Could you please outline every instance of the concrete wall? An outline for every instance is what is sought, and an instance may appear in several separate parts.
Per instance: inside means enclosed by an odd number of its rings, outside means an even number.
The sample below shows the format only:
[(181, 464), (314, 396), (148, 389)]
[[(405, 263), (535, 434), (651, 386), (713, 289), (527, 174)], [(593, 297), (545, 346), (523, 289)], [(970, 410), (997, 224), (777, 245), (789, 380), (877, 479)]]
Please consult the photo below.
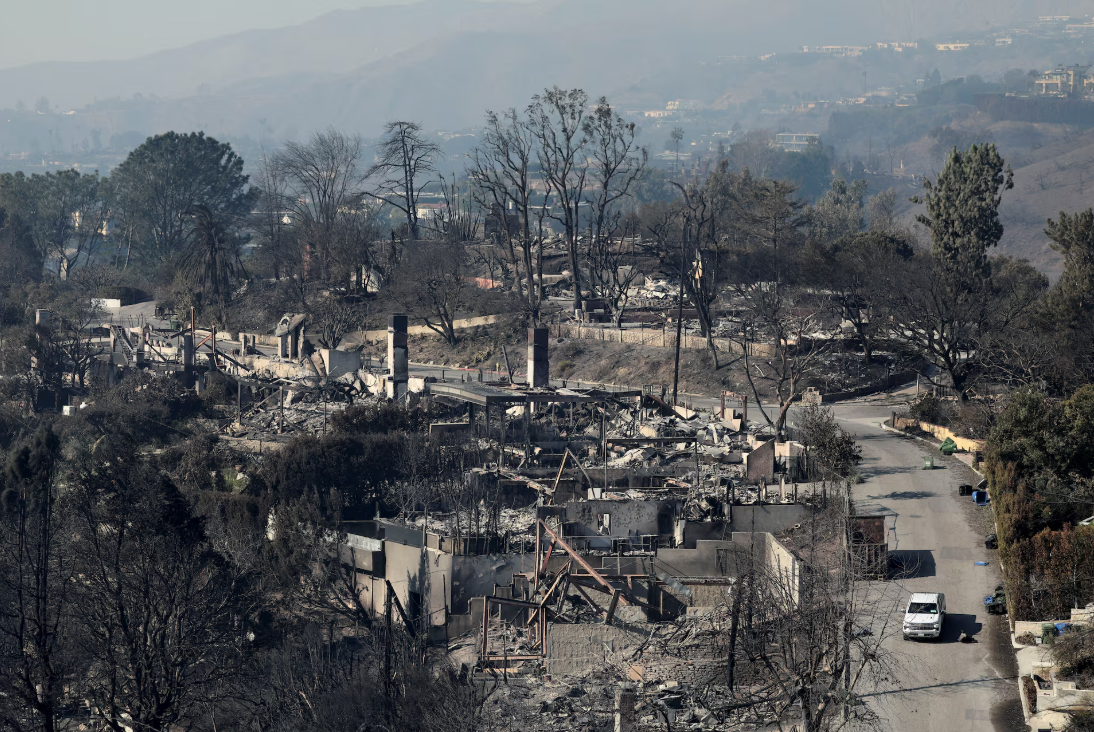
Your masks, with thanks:
[(770, 576), (778, 577), (792, 603), (797, 604), (800, 595), (802, 576), (802, 567), (796, 558), (770, 534), (740, 532), (732, 535), (733, 543), (743, 550), (752, 552), (763, 560), (763, 565)]
[[(812, 508), (803, 504), (753, 504), (744, 506), (736, 505), (731, 507), (731, 519), (727, 522), (723, 520), (707, 521), (688, 521), (685, 526), (683, 548), (694, 549), (698, 541), (719, 540), (727, 539), (731, 533), (738, 532), (748, 533), (753, 532), (779, 534), (807, 521)], [(791, 489), (787, 485), (788, 496)]]
[(685, 581), (681, 583), (690, 590), (691, 595), (683, 600), (688, 607), (701, 608), (711, 608), (727, 604), (729, 600), (729, 594), (733, 585), (727, 577), (725, 582), (713, 583), (704, 583), (697, 581)]
[(914, 371), (903, 371), (890, 374), (887, 380), (842, 392), (833, 392), (822, 395), (822, 403), (830, 403), (874, 394), (886, 390), (894, 385), (900, 385), (916, 379), (918, 373)]
[(775, 441), (772, 439), (758, 446), (750, 453), (744, 456), (747, 483), (758, 483), (762, 480), (771, 482), (774, 476), (775, 454)]
[[(625, 537), (641, 535), (653, 535), (671, 532), (671, 524), (674, 501), (636, 501), (590, 500), (565, 504), (564, 520), (569, 524), (576, 524), (566, 528), (567, 537), (581, 537), (589, 542), (589, 547), (595, 549), (611, 549), (611, 537)], [(597, 530), (599, 514), (608, 514), (610, 518), (610, 535), (600, 535)]]
[[(758, 505), (754, 504), (745, 506), (732, 506), (730, 528), (732, 532), (756, 532), (778, 534), (808, 520), (812, 508), (803, 504), (776, 504)], [(804, 492), (799, 487), (799, 496), (805, 496)], [(788, 495), (792, 488), (788, 485)]]
[[(365, 605), (376, 613), (383, 613), (385, 598), (385, 579), (390, 580), (400, 601), (409, 612), (411, 592), (420, 593), (428, 605), (423, 609), (431, 614), (431, 625), (443, 625), (446, 604), (450, 614), (467, 614), (471, 598), (494, 594), (495, 585), (512, 585), (514, 574), (534, 569), (534, 555), (510, 554), (456, 555), (429, 546), (441, 537), (429, 533), (423, 547), (422, 532), (386, 524), (377, 526), (375, 522), (353, 522), (353, 528), (362, 533), (349, 533), (341, 552), (343, 561), (358, 568), (358, 583)], [(366, 533), (383, 533), (385, 539), (366, 536)]]
[(678, 577), (736, 576), (739, 558), (743, 551), (736, 540), (727, 541), (697, 541), (695, 549), (659, 549), (655, 563), (655, 572), (662, 572)]
[(502, 554), (471, 556), (451, 556), (453, 570), (450, 587), (450, 612), (461, 614), (470, 612), (470, 599), (494, 594), (495, 585), (512, 585), (514, 573), (534, 570), (534, 551), (531, 555), (511, 554)]
[[(487, 325), (495, 323), (506, 315), (489, 315), (469, 318), (457, 319), (453, 322), (454, 329), (462, 329)], [(344, 340), (348, 342), (381, 342), (386, 341), (388, 330), (357, 331), (348, 334)], [(407, 335), (422, 335), (429, 336), (436, 335), (435, 331), (424, 325), (407, 326)]]
[[(591, 327), (580, 324), (563, 324), (550, 327), (552, 335), (558, 337), (595, 340), (605, 342), (674, 348), (676, 343), (676, 328), (637, 328)], [(708, 348), (707, 340), (703, 336), (684, 334), (681, 339), (681, 348), (700, 350)], [(724, 338), (713, 338), (714, 346), (719, 352), (737, 354), (743, 353), (741, 347), (736, 341)], [(774, 354), (774, 345), (766, 343), (751, 343), (748, 348), (752, 356), (770, 356)]]
[(347, 374), (354, 373), (361, 368), (361, 358), (360, 353), (328, 349), (320, 349), (319, 354), (322, 359), (328, 378), (337, 378)]
[(375, 613), (382, 614), (384, 609), (384, 578), (390, 581), (397, 597), (407, 612), (412, 611), (411, 592), (421, 595), (423, 613), (429, 613), (429, 625), (444, 625), (445, 619), (446, 588), (452, 587), (452, 556), (431, 549), (408, 546), (384, 540), (385, 578), (358, 574), (363, 596), (367, 596), (367, 605)]
[(898, 429), (917, 428), (924, 432), (941, 441), (950, 438), (956, 443), (959, 449), (968, 452), (973, 452), (984, 449), (984, 441), (972, 439), (958, 435), (946, 427), (918, 420), (900, 417), (894, 417), (894, 427)]

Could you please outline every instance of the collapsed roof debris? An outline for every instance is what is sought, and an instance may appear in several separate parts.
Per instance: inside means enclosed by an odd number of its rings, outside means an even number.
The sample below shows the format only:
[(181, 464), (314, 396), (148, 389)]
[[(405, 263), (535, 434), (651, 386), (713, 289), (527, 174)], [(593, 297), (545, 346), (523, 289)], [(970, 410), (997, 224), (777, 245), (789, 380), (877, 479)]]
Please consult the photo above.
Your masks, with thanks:
[[(601, 715), (627, 712), (636, 725), (667, 721), (703, 729), (728, 728), (709, 709), (717, 705), (715, 679), (724, 663), (712, 639), (727, 621), (726, 601), (746, 561), (795, 578), (788, 586), (787, 603), (796, 602), (801, 560), (777, 538), (806, 522), (819, 500), (811, 490), (798, 486), (811, 472), (800, 444), (776, 441), (765, 427), (749, 422), (746, 397), (726, 392), (719, 407), (706, 411), (668, 404), (663, 389), (610, 390), (549, 385), (547, 339), (533, 328), (528, 347), (541, 385), (410, 375), (405, 317), (393, 316), (388, 332), (388, 357), (382, 368), (354, 352), (308, 349), (303, 316), (285, 315), (272, 337), (242, 333), (230, 339), (212, 330), (111, 327), (110, 371), (142, 368), (179, 378), (199, 391), (220, 376), (237, 385), (236, 415), (222, 426), (224, 435), (261, 446), (295, 433), (317, 433), (327, 428), (333, 413), (355, 403), (396, 400), (430, 407), (433, 438), (473, 446), (484, 462), (466, 467), (462, 488), (427, 512), (408, 509), (395, 518), (345, 522), (343, 555), (363, 604), (377, 614), (394, 605), (407, 623), (424, 622), (428, 639), (487, 679), (503, 675), (517, 680), (503, 694), (533, 700), (534, 713), (554, 719), (551, 729), (581, 729)], [(731, 722), (749, 723), (742, 711)]]

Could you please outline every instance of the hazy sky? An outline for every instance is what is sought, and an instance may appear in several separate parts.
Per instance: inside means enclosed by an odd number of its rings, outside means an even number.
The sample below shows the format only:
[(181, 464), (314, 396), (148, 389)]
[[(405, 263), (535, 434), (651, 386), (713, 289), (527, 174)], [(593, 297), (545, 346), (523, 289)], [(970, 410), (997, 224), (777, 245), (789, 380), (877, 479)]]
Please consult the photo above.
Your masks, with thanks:
[(238, 31), (294, 25), (336, 9), (411, 3), (415, 0), (214, 0), (33, 0), (5, 2), (0, 27), (0, 69), (42, 61), (80, 61), (128, 58)]

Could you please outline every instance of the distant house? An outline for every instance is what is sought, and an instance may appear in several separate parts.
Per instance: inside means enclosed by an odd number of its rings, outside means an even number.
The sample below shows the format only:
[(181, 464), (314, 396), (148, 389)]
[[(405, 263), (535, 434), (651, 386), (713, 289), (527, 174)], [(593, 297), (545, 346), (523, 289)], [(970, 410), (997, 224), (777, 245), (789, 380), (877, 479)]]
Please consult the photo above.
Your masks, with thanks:
[(1052, 70), (1046, 72), (1034, 82), (1038, 94), (1053, 96), (1082, 96), (1089, 92), (1094, 90), (1094, 77), (1089, 74), (1090, 66), (1075, 65), (1066, 67), (1059, 66)]
[(859, 56), (868, 49), (868, 47), (846, 46), (813, 46), (815, 47), (803, 46), (803, 52), (808, 53), (816, 53), (840, 57), (852, 57)]
[(498, 204), (493, 204), (490, 211), (484, 218), (483, 224), (484, 239), (496, 241), (504, 238), (507, 230), (510, 236), (518, 236), (521, 228), (521, 219), (515, 212), (507, 212)]
[(902, 52), (908, 49), (914, 50), (918, 48), (918, 43), (914, 42), (876, 42), (876, 48), (883, 50), (892, 50), (895, 52)]
[(775, 137), (775, 146), (789, 152), (800, 152), (805, 150), (812, 145), (818, 145), (820, 142), (820, 135), (816, 133), (778, 133)]
[(936, 44), (936, 51), (958, 51), (967, 50), (971, 44), (959, 42), (957, 43), (940, 43)]
[(697, 100), (691, 100), (677, 99), (668, 103), (666, 109), (668, 111), (694, 110), (699, 109), (703, 104)]
[(436, 218), (442, 215), (443, 211), (446, 209), (446, 205), (441, 203), (418, 203), (416, 206), (416, 215), (419, 220), (428, 220)]

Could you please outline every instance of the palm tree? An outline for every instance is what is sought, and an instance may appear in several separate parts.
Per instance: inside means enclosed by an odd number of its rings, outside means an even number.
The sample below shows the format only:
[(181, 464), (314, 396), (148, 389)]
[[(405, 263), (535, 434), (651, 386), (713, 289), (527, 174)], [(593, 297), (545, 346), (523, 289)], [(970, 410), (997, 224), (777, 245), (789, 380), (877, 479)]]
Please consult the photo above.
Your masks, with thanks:
[(675, 127), (671, 133), (671, 140), (675, 143), (676, 161), (676, 166), (674, 172), (679, 172), (679, 146), (684, 137), (684, 130), (680, 127)]
[(187, 211), (192, 220), (189, 245), (180, 258), (179, 267), (190, 279), (195, 280), (216, 303), (223, 305), (230, 290), (231, 282), (236, 277), (246, 277), (246, 273), (239, 255), (238, 240), (229, 230), (227, 224), (205, 205), (199, 205)]

